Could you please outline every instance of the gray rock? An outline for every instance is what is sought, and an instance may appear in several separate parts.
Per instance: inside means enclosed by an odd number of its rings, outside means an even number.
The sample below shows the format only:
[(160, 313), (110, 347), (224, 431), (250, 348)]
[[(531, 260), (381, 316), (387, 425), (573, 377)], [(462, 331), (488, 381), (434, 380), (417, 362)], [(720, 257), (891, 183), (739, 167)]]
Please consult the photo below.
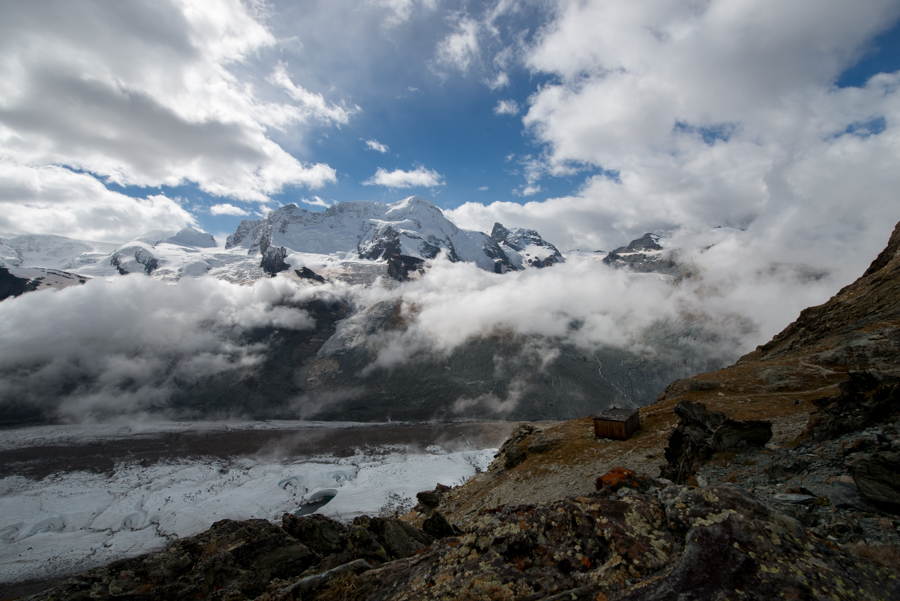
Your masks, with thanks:
[(800, 494), (792, 494), (780, 493), (772, 496), (772, 500), (778, 503), (791, 504), (811, 504), (816, 500), (815, 496)]
[(883, 503), (897, 504), (900, 500), (900, 453), (888, 452), (878, 452), (861, 456), (851, 467), (852, 474), (862, 495), (872, 501)]
[(880, 511), (870, 502), (861, 496), (855, 485), (843, 482), (834, 482), (828, 497), (832, 505), (838, 508), (844, 508), (855, 509), (872, 513), (877, 513)]
[(769, 421), (755, 420), (738, 420), (726, 419), (715, 431), (712, 438), (712, 446), (718, 451), (722, 451), (736, 447), (741, 442), (760, 447), (764, 446), (772, 438), (772, 425)]

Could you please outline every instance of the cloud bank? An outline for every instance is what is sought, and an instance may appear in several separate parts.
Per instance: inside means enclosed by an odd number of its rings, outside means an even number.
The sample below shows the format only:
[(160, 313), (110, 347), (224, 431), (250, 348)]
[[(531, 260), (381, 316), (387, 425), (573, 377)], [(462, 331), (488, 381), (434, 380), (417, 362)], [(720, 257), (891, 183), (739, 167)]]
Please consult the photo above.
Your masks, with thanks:
[(533, 43), (522, 49), (522, 63), (533, 75), (551, 77), (529, 98), (523, 125), (543, 150), (523, 172), (527, 181), (520, 194), (537, 193), (556, 177), (584, 178), (578, 193), (523, 204), (467, 202), (447, 214), (462, 227), (486, 230), (496, 221), (535, 228), (561, 248), (612, 249), (649, 231), (690, 234), (720, 225), (747, 229), (743, 261), (753, 262), (756, 252), (840, 271), (839, 282), (851, 281), (875, 254), (899, 216), (895, 191), (900, 188), (900, 172), (892, 167), (900, 160), (900, 73), (878, 73), (862, 87), (838, 88), (834, 81), (867, 51), (867, 42), (899, 20), (900, 8), (895, 1), (872, 0), (853, 6), (840, 2), (757, 3), (752, 6), (726, 0), (701, 3), (650, 2), (623, 4), (595, 1), (558, 3), (554, 17), (540, 30)]

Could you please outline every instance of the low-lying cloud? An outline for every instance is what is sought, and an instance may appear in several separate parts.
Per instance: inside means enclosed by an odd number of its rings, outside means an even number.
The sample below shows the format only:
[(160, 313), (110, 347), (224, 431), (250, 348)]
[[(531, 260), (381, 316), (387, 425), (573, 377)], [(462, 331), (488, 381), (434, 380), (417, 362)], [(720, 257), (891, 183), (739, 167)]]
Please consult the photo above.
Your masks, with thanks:
[[(273, 353), (272, 339), (257, 332), (304, 331), (317, 326), (305, 308), (312, 300), (338, 301), (355, 315), (378, 302), (399, 300), (398, 328), (358, 330), (375, 358), (360, 374), (389, 378), (397, 366), (438, 360), (476, 338), (524, 340), (519, 357), (495, 357), (495, 381), (505, 381), (501, 392), (447, 399), (447, 415), (480, 406), (499, 417), (514, 418), (517, 402), (527, 387), (520, 374), (551, 370), (562, 348), (576, 348), (589, 357), (601, 349), (620, 348), (639, 358), (660, 357), (691, 372), (729, 364), (785, 327), (804, 307), (823, 302), (840, 287), (834, 272), (788, 260), (774, 261), (763, 249), (765, 243), (741, 231), (724, 229), (662, 241), (683, 244), (678, 259), (696, 274), (675, 284), (670, 277), (612, 269), (591, 253), (573, 254), (565, 264), (500, 275), (438, 256), (423, 277), (395, 287), (334, 282), (318, 285), (276, 276), (244, 287), (208, 277), (182, 279), (175, 285), (139, 275), (96, 281), (58, 291), (45, 290), (0, 302), (0, 328), (5, 334), (0, 352), (0, 405), (7, 408), (38, 407), (64, 420), (82, 421), (148, 414), (175, 416), (169, 405), (176, 391), (231, 372), (254, 373)], [(344, 402), (365, 398), (366, 390), (362, 378), (359, 385), (317, 390), (276, 400), (298, 418), (313, 418), (320, 410), (333, 410)]]

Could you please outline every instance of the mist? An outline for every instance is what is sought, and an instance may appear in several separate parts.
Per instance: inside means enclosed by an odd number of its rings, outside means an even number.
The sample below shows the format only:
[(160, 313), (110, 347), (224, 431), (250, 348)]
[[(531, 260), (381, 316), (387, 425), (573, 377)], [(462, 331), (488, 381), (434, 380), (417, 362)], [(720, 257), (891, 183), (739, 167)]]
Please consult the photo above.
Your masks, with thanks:
[(430, 263), (424, 277), (392, 287), (379, 280), (370, 286), (331, 282), (320, 286), (279, 276), (242, 286), (207, 277), (183, 279), (176, 285), (136, 274), (108, 280), (95, 279), (82, 286), (32, 293), (0, 302), (0, 325), (5, 343), (0, 348), (0, 409), (11, 421), (38, 411), (52, 419), (73, 422), (173, 418), (181, 415), (170, 405), (177, 391), (233, 373), (252, 374), (275, 353), (273, 341), (281, 332), (310, 332), (318, 326), (307, 309), (313, 300), (342, 304), (350, 317), (381, 301), (395, 302), (401, 327), (379, 328), (363, 333), (365, 346), (375, 349), (374, 359), (359, 372), (359, 384), (340, 390), (312, 391), (278, 400), (292, 419), (310, 419), (351, 399), (366, 399), (362, 376), (389, 378), (398, 367), (424, 361), (438, 362), (472, 340), (493, 337), (517, 337), (525, 341), (517, 357), (494, 357), (494, 378), (509, 380), (504, 393), (446, 399), (446, 404), (458, 412), (479, 404), (501, 419), (516, 419), (517, 400), (528, 385), (518, 378), (524, 364), (537, 373), (552, 367), (562, 348), (577, 348), (588, 356), (602, 348), (624, 349), (638, 357), (652, 358), (664, 352), (684, 355), (685, 371), (724, 367), (783, 329), (804, 307), (824, 302), (846, 282), (845, 274), (787, 260), (776, 262), (759, 249), (762, 242), (737, 229), (664, 239), (664, 243), (680, 245), (678, 258), (694, 275), (680, 279), (611, 268), (589, 253), (572, 254), (565, 264), (498, 275), (440, 257)]

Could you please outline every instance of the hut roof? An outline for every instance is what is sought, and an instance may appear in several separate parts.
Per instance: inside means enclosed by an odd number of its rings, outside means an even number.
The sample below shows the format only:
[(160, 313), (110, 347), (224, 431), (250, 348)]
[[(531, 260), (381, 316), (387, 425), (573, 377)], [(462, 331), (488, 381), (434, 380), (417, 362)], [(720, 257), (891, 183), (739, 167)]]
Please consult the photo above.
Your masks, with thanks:
[(627, 420), (638, 411), (638, 409), (612, 407), (595, 416), (595, 418), (603, 420), (623, 422)]

